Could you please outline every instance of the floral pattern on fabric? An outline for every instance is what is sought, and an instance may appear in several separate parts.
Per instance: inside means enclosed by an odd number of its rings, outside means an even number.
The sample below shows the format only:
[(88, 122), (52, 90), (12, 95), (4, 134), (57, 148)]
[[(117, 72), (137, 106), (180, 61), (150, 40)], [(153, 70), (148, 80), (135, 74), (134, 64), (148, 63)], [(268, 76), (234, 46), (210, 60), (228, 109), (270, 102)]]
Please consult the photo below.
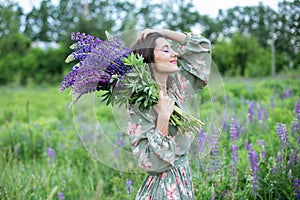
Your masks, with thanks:
[[(187, 133), (183, 135), (177, 132), (177, 128), (169, 128), (169, 136), (162, 135), (156, 128), (156, 121), (157, 115), (153, 109), (147, 110), (140, 110), (137, 106), (132, 105), (129, 112), (127, 129), (131, 144), (132, 150), (137, 162), (138, 166), (149, 174), (148, 175), (137, 193), (136, 200), (194, 200), (194, 191), (188, 159), (188, 155), (193, 138), (191, 134)], [(172, 75), (171, 87), (168, 88), (168, 94), (181, 108), (187, 98), (204, 87), (207, 83), (210, 70), (211, 61), (210, 42), (201, 36), (191, 34), (187, 34), (186, 40), (178, 48), (180, 69), (178, 73)]]

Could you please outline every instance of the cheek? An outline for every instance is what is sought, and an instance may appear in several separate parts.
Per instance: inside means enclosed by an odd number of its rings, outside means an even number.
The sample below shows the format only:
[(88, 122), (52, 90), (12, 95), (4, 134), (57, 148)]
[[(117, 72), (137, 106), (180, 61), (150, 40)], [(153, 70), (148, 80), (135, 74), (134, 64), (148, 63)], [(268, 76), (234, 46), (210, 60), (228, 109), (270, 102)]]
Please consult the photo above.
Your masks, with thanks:
[(168, 56), (167, 58), (166, 56), (161, 53), (163, 52), (159, 52), (159, 53), (154, 54), (154, 57), (155, 63), (163, 62), (167, 60), (168, 60)]

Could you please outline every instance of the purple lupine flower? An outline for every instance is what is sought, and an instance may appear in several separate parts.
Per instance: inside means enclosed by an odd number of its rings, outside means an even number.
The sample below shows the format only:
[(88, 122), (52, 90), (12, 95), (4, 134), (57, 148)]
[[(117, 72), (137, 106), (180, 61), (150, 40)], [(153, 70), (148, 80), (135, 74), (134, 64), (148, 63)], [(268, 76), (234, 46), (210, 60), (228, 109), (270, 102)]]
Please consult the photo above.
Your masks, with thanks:
[(291, 134), (296, 140), (299, 138), (300, 134), (300, 127), (299, 120), (295, 118), (294, 118), (293, 122), (290, 128)]
[(278, 136), (280, 140), (281, 148), (283, 149), (287, 147), (288, 143), (288, 133), (286, 129), (286, 125), (285, 124), (277, 123), (276, 132), (276, 133)]
[(114, 154), (117, 158), (119, 155), (119, 148), (116, 141), (114, 141)]
[(49, 157), (49, 162), (50, 164), (54, 162), (53, 161), (56, 159), (56, 155), (55, 150), (51, 149), (53, 148), (48, 147), (46, 151)]
[(266, 145), (264, 140), (257, 140), (257, 144), (261, 146), (261, 157), (263, 161), (266, 161), (267, 156), (266, 155)]
[(74, 66), (71, 72), (63, 80), (60, 87), (60, 92), (70, 87), (72, 88), (72, 92), (74, 96), (73, 103), (74, 103), (84, 94), (101, 90), (109, 91), (111, 87), (114, 87), (118, 79), (122, 79), (127, 72), (130, 71), (130, 66), (126, 66), (121, 59), (127, 57), (132, 52), (129, 48), (123, 45), (121, 41), (114, 37), (107, 35), (107, 40), (103, 41), (88, 34), (77, 32), (76, 34), (72, 32), (71, 38), (77, 42), (70, 47), (75, 51), (65, 60), (68, 62), (75, 60), (79, 60), (80, 62)]
[(295, 104), (294, 108), (295, 114), (296, 114), (298, 119), (300, 120), (300, 98), (298, 98)]
[(236, 124), (237, 132), (237, 137), (240, 137), (238, 136), (245, 133), (245, 127), (241, 124)]
[(300, 179), (296, 178), (295, 178), (293, 182), (293, 187), (294, 185), (296, 199), (300, 200), (298, 199), (300, 199)]
[(294, 149), (290, 154), (288, 163), (290, 166), (294, 165), (294, 164), (299, 162), (298, 149)]
[(254, 101), (250, 101), (248, 105), (248, 116), (249, 120), (251, 123), (254, 122), (254, 109), (255, 105)]
[(257, 117), (260, 122), (262, 120), (262, 116), (263, 108), (261, 101), (259, 101), (257, 109)]
[(132, 193), (133, 191), (133, 187), (132, 186), (133, 182), (132, 179), (128, 179), (130, 180), (126, 181), (126, 186), (128, 193)]
[(234, 145), (231, 146), (232, 154), (232, 162), (236, 164), (238, 161), (238, 146)]
[(264, 109), (263, 110), (265, 120), (266, 119), (268, 119), (268, 109), (266, 108)]
[(212, 149), (211, 154), (212, 158), (211, 162), (212, 161), (211, 165), (212, 167), (211, 166), (212, 171), (217, 171), (219, 167), (220, 162), (218, 154), (219, 154), (219, 150), (218, 139), (219, 136), (217, 130), (214, 130), (212, 136)]
[(235, 120), (234, 116), (231, 120), (230, 125), (230, 137), (231, 141), (235, 142), (235, 140), (236, 142), (238, 137), (237, 132), (237, 125), (235, 121)]
[(284, 99), (288, 97), (291, 98), (295, 95), (294, 94), (293, 90), (289, 89), (286, 88), (283, 92), (280, 97), (282, 98), (280, 99)]
[(62, 192), (58, 192), (57, 197), (58, 195), (58, 200), (65, 200), (64, 196)]
[(244, 148), (248, 150), (249, 150), (249, 145), (248, 141), (245, 141), (244, 144)]
[(287, 97), (291, 98), (295, 95), (294, 94), (293, 90), (286, 88), (283, 92), (285, 97)]
[(281, 99), (285, 99), (287, 96), (287, 94), (285, 90), (284, 90), (280, 96)]
[(69, 62), (75, 60), (84, 60), (91, 51), (96, 47), (100, 45), (103, 41), (100, 39), (88, 34), (84, 33), (77, 32), (76, 35), (73, 33), (71, 33), (71, 39), (76, 42), (70, 47), (70, 48), (74, 50), (70, 56), (69, 55), (65, 62)]
[(274, 97), (273, 95), (270, 99), (270, 105), (273, 110), (274, 108)]
[(198, 152), (201, 154), (203, 150), (203, 145), (205, 136), (204, 135), (204, 130), (202, 129), (200, 129), (199, 133), (198, 131), (198, 136), (196, 138), (197, 145), (196, 147)]
[(291, 88), (288, 92), (288, 97), (293, 98), (294, 94), (294, 92)]
[(252, 194), (255, 195), (256, 195), (256, 193), (259, 188), (259, 184), (258, 182), (259, 178), (258, 174), (259, 170), (258, 161), (258, 156), (256, 152), (255, 152), (253, 148), (253, 144), (249, 144), (248, 146), (248, 150), (249, 160), (251, 165), (252, 173)]
[(235, 166), (237, 170), (238, 158), (238, 146), (234, 145), (232, 145), (231, 148), (231, 154), (232, 162), (233, 166)]
[(124, 147), (125, 143), (124, 144), (124, 139), (122, 137), (119, 142), (119, 146), (122, 147)]
[(236, 187), (238, 182), (238, 169), (237, 171), (238, 167), (238, 146), (234, 145), (232, 145), (231, 148), (231, 162), (232, 160), (231, 165), (231, 180), (234, 187)]

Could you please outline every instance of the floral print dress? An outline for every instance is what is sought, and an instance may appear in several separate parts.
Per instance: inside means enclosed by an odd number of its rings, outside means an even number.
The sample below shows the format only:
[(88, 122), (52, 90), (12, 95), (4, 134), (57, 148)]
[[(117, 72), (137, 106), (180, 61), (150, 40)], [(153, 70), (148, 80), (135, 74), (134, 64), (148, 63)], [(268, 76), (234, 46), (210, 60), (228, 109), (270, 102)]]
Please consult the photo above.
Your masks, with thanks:
[[(136, 200), (189, 200), (194, 199), (194, 191), (189, 164), (188, 155), (193, 139), (192, 134), (188, 133), (183, 134), (179, 133), (175, 127), (169, 124), (169, 136), (163, 136), (156, 128), (156, 119), (157, 115), (153, 109), (145, 110), (139, 110), (138, 106), (132, 105), (129, 114), (127, 127), (133, 153), (139, 167), (148, 174), (137, 194)], [(178, 46), (176, 50), (179, 54), (179, 61), (180, 69), (177, 73), (172, 75), (170, 85), (168, 89), (168, 94), (175, 102), (177, 106), (184, 108), (184, 103), (186, 99), (196, 91), (204, 87), (207, 83), (211, 62), (211, 46), (209, 41), (201, 36), (188, 33), (184, 43)]]

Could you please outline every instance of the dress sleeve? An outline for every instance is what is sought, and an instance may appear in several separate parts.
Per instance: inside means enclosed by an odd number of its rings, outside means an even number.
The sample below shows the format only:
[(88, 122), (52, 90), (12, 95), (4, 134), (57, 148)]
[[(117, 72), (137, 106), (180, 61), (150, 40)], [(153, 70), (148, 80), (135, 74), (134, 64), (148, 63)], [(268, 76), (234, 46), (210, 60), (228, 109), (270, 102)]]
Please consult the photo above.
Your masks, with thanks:
[(148, 173), (159, 173), (164, 171), (170, 168), (174, 164), (175, 158), (175, 147), (176, 147), (174, 138), (171, 136), (163, 136), (156, 128), (155, 118), (155, 114), (152, 109), (142, 112), (137, 108), (130, 109), (127, 121), (127, 132), (129, 136), (134, 157), (135, 157), (137, 162), (138, 166)]
[(187, 92), (185, 91), (179, 91), (183, 89), (188, 85), (193, 88), (193, 92), (197, 92), (205, 86), (207, 85), (210, 71), (211, 63), (211, 44), (209, 40), (200, 35), (188, 33), (184, 42), (178, 46), (176, 50), (179, 55), (179, 60), (178, 60), (180, 67), (179, 73), (176, 74), (175, 81), (178, 85), (176, 87), (180, 93)]

